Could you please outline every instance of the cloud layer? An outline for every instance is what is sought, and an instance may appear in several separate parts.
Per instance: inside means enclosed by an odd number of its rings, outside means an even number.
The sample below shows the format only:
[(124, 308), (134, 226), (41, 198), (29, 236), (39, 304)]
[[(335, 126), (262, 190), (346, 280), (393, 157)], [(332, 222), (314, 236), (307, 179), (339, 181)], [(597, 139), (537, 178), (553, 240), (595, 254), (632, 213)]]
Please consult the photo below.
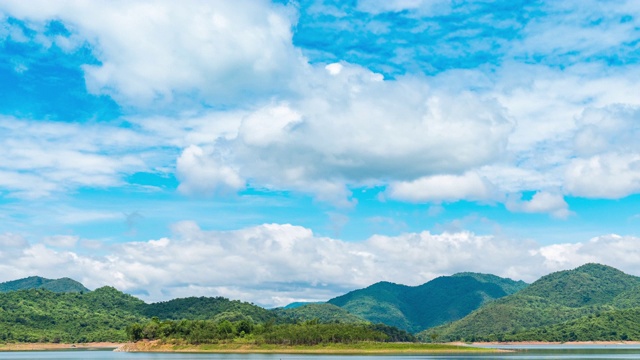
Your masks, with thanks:
[[(249, 187), (306, 193), (337, 206), (352, 206), (351, 189), (370, 186), (387, 187), (386, 196), (402, 201), (439, 203), (463, 200), (500, 203), (529, 192), (542, 194), (527, 204), (505, 203), (510, 211), (545, 212), (562, 219), (570, 213), (562, 196), (616, 199), (640, 192), (637, 137), (640, 101), (635, 96), (640, 70), (632, 57), (614, 67), (608, 66), (616, 49), (628, 49), (638, 8), (626, 3), (605, 12), (600, 23), (587, 21), (595, 16), (591, 7), (577, 2), (541, 4), (535, 19), (507, 21), (511, 8), (502, 9), (493, 23), (477, 20), (469, 11), (484, 12), (482, 5), (471, 10), (450, 2), (403, 1), (362, 3), (353, 8), (317, 4), (295, 8), (263, 1), (242, 1), (231, 4), (189, 1), (178, 4), (168, 1), (86, 2), (69, 0), (53, 2), (4, 1), (0, 11), (19, 22), (6, 25), (5, 42), (32, 43), (44, 52), (56, 47), (69, 56), (83, 52), (90, 54), (80, 68), (89, 94), (110, 96), (126, 111), (127, 128), (118, 121), (101, 126), (102, 141), (90, 136), (95, 146), (79, 138), (80, 145), (59, 147), (65, 134), (76, 136), (74, 125), (50, 124), (37, 118), (51, 133), (31, 128), (35, 122), (6, 118), (2, 125), (9, 133), (27, 132), (17, 139), (2, 138), (12, 153), (0, 161), (1, 187), (20, 196), (45, 196), (62, 188), (122, 186), (127, 175), (161, 168), (176, 175), (180, 182), (179, 191), (192, 196), (225, 194)], [(450, 47), (457, 43), (473, 55), (467, 64), (427, 72), (424, 55), (440, 59), (453, 54), (416, 44), (413, 53), (400, 54), (408, 45), (386, 44), (397, 55), (388, 62), (405, 70), (386, 72), (384, 66), (343, 55), (353, 63), (326, 55), (339, 50), (326, 45), (324, 61), (305, 57), (312, 45), (293, 35), (307, 31), (307, 21), (321, 25), (320, 12), (338, 18), (352, 19), (360, 35), (377, 31), (398, 39), (408, 36), (407, 29), (395, 29), (381, 16), (396, 16), (417, 29), (417, 18), (433, 24), (450, 17), (459, 19), (469, 30), (453, 29), (457, 40), (433, 30)], [(489, 28), (516, 29), (521, 36), (512, 38), (500, 30), (484, 41), (483, 31)], [(548, 197), (541, 205), (543, 194), (554, 194), (553, 205)], [(485, 41), (501, 44), (490, 51)], [(595, 36), (606, 29), (607, 40)], [(51, 31), (54, 23), (65, 31)], [(478, 54), (493, 60), (482, 63)], [(369, 49), (378, 56), (384, 49)]]
[(532, 241), (514, 241), (495, 236), (482, 236), (467, 232), (433, 234), (429, 232), (407, 233), (397, 236), (376, 235), (362, 242), (347, 242), (339, 239), (315, 236), (310, 229), (286, 224), (268, 224), (226, 232), (201, 230), (194, 222), (187, 221), (175, 224), (170, 238), (114, 245), (103, 255), (83, 256), (82, 248), (91, 245), (71, 236), (52, 236), (39, 243), (30, 244), (19, 235), (7, 234), (0, 236), (2, 281), (35, 274), (51, 277), (71, 276), (91, 287), (112, 285), (150, 301), (164, 300), (176, 297), (197, 295), (222, 296), (250, 301), (267, 306), (279, 306), (295, 300), (324, 300), (382, 280), (411, 285), (421, 284), (438, 276), (467, 271), (490, 273), (531, 282), (548, 272), (576, 267), (587, 262), (605, 263), (634, 274), (640, 274), (640, 251), (635, 251), (639, 238), (614, 235), (601, 236), (582, 243), (542, 246)]

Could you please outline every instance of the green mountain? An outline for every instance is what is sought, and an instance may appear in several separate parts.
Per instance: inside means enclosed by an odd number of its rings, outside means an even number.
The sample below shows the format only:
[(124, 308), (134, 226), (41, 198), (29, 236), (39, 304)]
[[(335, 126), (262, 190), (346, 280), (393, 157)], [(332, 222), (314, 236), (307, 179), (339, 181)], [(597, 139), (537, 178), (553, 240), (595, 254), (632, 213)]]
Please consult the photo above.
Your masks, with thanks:
[(43, 289), (20, 290), (0, 293), (0, 341), (37, 342), (61, 342), (116, 341), (126, 341), (125, 327), (133, 322), (138, 321), (142, 318), (138, 312), (139, 307), (145, 304), (142, 301), (131, 296), (121, 293), (112, 288), (101, 288), (89, 293), (58, 293)]
[(160, 319), (177, 320), (185, 319), (194, 320), (214, 320), (218, 321), (227, 320), (231, 321), (250, 320), (256, 323), (265, 322), (276, 318), (276, 315), (270, 311), (256, 305), (236, 300), (231, 300), (221, 297), (191, 297), (187, 298), (181, 298), (168, 301), (149, 304), (142, 309), (141, 314), (149, 318), (156, 317)]
[(619, 309), (595, 313), (559, 324), (542, 327), (506, 336), (506, 339), (513, 341), (521, 341), (522, 339), (538, 341), (553, 341), (557, 342), (578, 341), (627, 341), (632, 340), (636, 341), (640, 340), (640, 308), (636, 307), (631, 309)]
[(419, 286), (414, 287), (386, 282), (377, 283), (364, 289), (356, 290), (328, 301), (330, 303), (341, 307), (349, 312), (373, 323), (382, 323), (412, 332), (416, 332), (462, 318), (487, 302), (496, 299), (512, 294), (526, 287), (526, 283), (498, 277), (494, 275), (471, 273), (461, 273), (451, 276), (443, 276)]
[(80, 283), (69, 278), (52, 279), (48, 279), (37, 276), (33, 276), (22, 279), (0, 283), (0, 292), (5, 292), (21, 290), (36, 289), (44, 289), (59, 293), (78, 293), (89, 292), (90, 290), (85, 287)]
[[(626, 274), (612, 267), (596, 264), (586, 264), (575, 269), (553, 273), (541, 278), (522, 291), (487, 304), (464, 318), (447, 325), (426, 330), (419, 335), (424, 339), (435, 337), (441, 340), (499, 340), (530, 339), (525, 336), (544, 331), (557, 332), (565, 326), (582, 326), (594, 322), (593, 316), (606, 313), (616, 317), (623, 313), (615, 312), (620, 307), (637, 307), (639, 296), (635, 293), (640, 285), (640, 278)], [(622, 319), (611, 319), (612, 322), (623, 322)]]
[(291, 309), (307, 305), (312, 304), (321, 304), (325, 302), (294, 302), (282, 307), (285, 309)]
[(333, 304), (323, 303), (317, 304), (312, 303), (291, 308), (286, 307), (273, 309), (272, 312), (280, 318), (285, 320), (288, 322), (300, 322), (316, 320), (320, 323), (364, 323), (368, 321), (350, 313), (346, 310)]

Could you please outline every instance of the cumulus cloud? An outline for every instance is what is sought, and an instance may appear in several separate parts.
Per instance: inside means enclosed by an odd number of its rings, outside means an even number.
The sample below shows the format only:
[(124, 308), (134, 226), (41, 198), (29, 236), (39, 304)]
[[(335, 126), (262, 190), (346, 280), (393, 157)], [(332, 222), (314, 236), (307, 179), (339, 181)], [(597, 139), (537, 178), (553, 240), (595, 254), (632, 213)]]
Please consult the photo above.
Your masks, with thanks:
[(446, 202), (455, 201), (463, 199), (471, 201), (487, 201), (498, 200), (501, 196), (490, 182), (475, 173), (468, 172), (462, 175), (436, 175), (428, 177), (424, 177), (410, 182), (401, 182), (391, 183), (387, 191), (388, 196), (395, 199), (413, 202)]
[[(142, 171), (174, 172), (181, 181), (180, 191), (186, 194), (233, 192), (248, 184), (256, 188), (302, 192), (342, 207), (354, 206), (349, 189), (364, 186), (389, 186), (389, 196), (406, 201), (424, 202), (496, 200), (505, 194), (558, 189), (565, 195), (616, 198), (639, 192), (636, 170), (639, 101), (636, 95), (640, 68), (632, 63), (612, 68), (600, 60), (637, 37), (637, 8), (627, 3), (606, 10), (597, 24), (589, 21), (596, 7), (577, 2), (558, 4), (542, 3), (546, 15), (521, 24), (522, 37), (507, 40), (510, 48), (493, 54), (500, 65), (489, 70), (481, 66), (447, 70), (427, 76), (409, 70), (391, 79), (364, 66), (341, 61), (329, 63), (307, 61), (292, 42), (296, 21), (294, 8), (262, 0), (227, 3), (196, 1), (66, 1), (4, 1), (0, 6), (4, 15), (22, 20), (35, 34), (32, 39), (16, 26), (4, 26), (0, 35), (18, 41), (32, 41), (46, 47), (56, 44), (67, 53), (85, 47), (96, 58), (82, 67), (88, 92), (110, 95), (127, 111), (126, 126), (82, 126), (44, 122), (3, 121), (0, 127), (8, 135), (0, 140), (9, 151), (0, 161), (0, 187), (22, 197), (37, 197), (81, 187), (125, 186), (125, 175)], [(452, 9), (464, 17), (466, 9), (448, 1), (371, 1), (357, 2), (356, 9), (374, 14), (403, 11), (425, 18)], [(52, 19), (67, 27), (68, 35), (48, 35), (44, 29)], [(544, 207), (532, 203), (509, 207), (515, 211), (535, 212)], [(605, 191), (601, 185), (611, 179), (614, 185)], [(468, 42), (469, 50), (485, 45)], [(497, 28), (513, 26), (499, 22)], [(447, 191), (433, 193), (437, 186)], [(532, 58), (549, 61), (521, 61)]]
[(223, 165), (216, 161), (200, 147), (193, 145), (183, 151), (182, 155), (177, 159), (177, 175), (181, 182), (178, 190), (186, 194), (194, 195), (197, 194), (208, 194), (238, 190), (244, 186), (244, 182), (233, 168)]
[(552, 268), (572, 268), (587, 262), (596, 262), (608, 264), (624, 271), (637, 275), (639, 270), (638, 265), (638, 261), (640, 261), (640, 246), (640, 238), (632, 236), (622, 236), (614, 234), (595, 237), (587, 241), (578, 243), (556, 244), (545, 246), (540, 248), (539, 252), (545, 259), (545, 265)]
[(124, 291), (141, 295), (145, 300), (154, 301), (192, 295), (225, 296), (269, 306), (283, 305), (293, 300), (326, 300), (350, 290), (363, 287), (382, 280), (411, 285), (421, 284), (435, 277), (463, 271), (476, 271), (532, 281), (549, 272), (574, 267), (586, 262), (599, 262), (615, 266), (634, 274), (640, 274), (640, 252), (636, 251), (639, 238), (613, 235), (598, 237), (582, 243), (542, 246), (532, 241), (517, 241), (491, 235), (477, 235), (466, 231), (436, 234), (427, 231), (390, 236), (375, 235), (361, 242), (350, 242), (316, 235), (307, 228), (283, 224), (268, 224), (231, 231), (205, 231), (192, 221), (174, 224), (172, 237), (114, 245), (105, 255), (88, 256), (40, 243), (30, 245), (11, 234), (0, 235), (0, 241), (13, 243), (16, 251), (5, 253), (6, 245), (0, 253), (2, 281), (35, 274), (57, 277), (67, 276), (78, 279), (91, 288), (110, 284)]
[(566, 173), (566, 185), (567, 189), (572, 195), (590, 198), (608, 198), (612, 199), (624, 197), (640, 191), (640, 153), (633, 154), (629, 154), (607, 153), (609, 154), (598, 155), (585, 159), (580, 158), (572, 160), (567, 168)]
[(120, 102), (129, 105), (146, 106), (186, 100), (185, 94), (196, 97), (195, 101), (205, 101), (210, 104), (232, 104), (246, 100), (248, 95), (267, 96), (288, 91), (297, 66), (303, 65), (301, 54), (292, 46), (290, 10), (263, 0), (245, 0), (228, 3), (221, 2), (185, 1), (178, 3), (170, 1), (97, 1), (91, 2), (68, 0), (59, 2), (37, 1), (27, 5), (19, 1), (4, 1), (0, 9), (11, 16), (26, 20), (35, 27), (54, 18), (64, 23), (73, 37), (79, 36), (88, 44), (99, 63), (83, 65), (87, 87), (93, 93), (110, 95)]
[[(338, 198), (325, 190), (345, 193), (345, 187), (366, 184), (379, 184), (391, 180), (414, 180), (423, 176), (446, 172), (462, 172), (470, 168), (490, 163), (504, 156), (506, 143), (513, 125), (500, 106), (491, 99), (468, 92), (459, 94), (456, 100), (441, 89), (432, 89), (424, 82), (411, 77), (385, 82), (379, 75), (359, 66), (345, 64), (334, 67), (310, 69), (308, 80), (313, 85), (301, 98), (260, 108), (244, 119), (236, 139), (220, 142), (232, 150), (230, 159), (243, 177), (268, 187), (311, 191), (324, 198)], [(325, 183), (333, 184), (329, 189)]]
[(513, 198), (508, 199), (505, 204), (508, 209), (515, 212), (536, 213), (548, 213), (557, 218), (566, 218), (572, 214), (562, 194), (555, 192), (541, 191), (535, 193), (530, 200), (525, 200)]

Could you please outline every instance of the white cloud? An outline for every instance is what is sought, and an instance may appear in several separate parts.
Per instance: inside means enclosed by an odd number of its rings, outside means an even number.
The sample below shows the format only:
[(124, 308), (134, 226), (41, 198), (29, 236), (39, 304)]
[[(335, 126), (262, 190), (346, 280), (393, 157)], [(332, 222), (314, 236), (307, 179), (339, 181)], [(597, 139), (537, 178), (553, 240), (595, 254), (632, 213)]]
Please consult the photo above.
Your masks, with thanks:
[(357, 4), (358, 10), (368, 12), (374, 14), (378, 14), (386, 12), (398, 12), (408, 10), (415, 11), (422, 15), (433, 16), (447, 14), (451, 9), (451, 0), (359, 0)]
[(556, 192), (540, 191), (534, 194), (530, 200), (524, 200), (512, 198), (508, 199), (505, 204), (509, 211), (531, 213), (549, 213), (554, 217), (564, 219), (572, 214), (568, 205), (561, 194)]
[(10, 190), (13, 194), (21, 197), (32, 198), (40, 197), (85, 186), (94, 187), (110, 187), (124, 184), (121, 177), (125, 174), (148, 169), (143, 155), (138, 153), (147, 141), (144, 135), (134, 131), (106, 125), (83, 126), (76, 124), (43, 121), (39, 122), (5, 117), (0, 119), (0, 129), (4, 135), (0, 139), (0, 144), (5, 150), (0, 155), (0, 187)]
[(341, 70), (332, 75), (321, 69), (311, 69), (307, 79), (310, 87), (303, 97), (287, 102), (260, 108), (244, 120), (236, 139), (221, 141), (217, 149), (224, 151), (231, 149), (229, 159), (243, 177), (249, 179), (255, 184), (277, 189), (292, 189), (316, 193), (317, 197), (334, 198), (325, 191), (329, 182), (337, 193), (345, 193), (344, 189), (347, 185), (378, 184), (393, 180), (406, 181), (443, 172), (459, 172), (503, 158), (508, 136), (514, 126), (493, 100), (469, 92), (458, 94), (455, 100), (443, 90), (429, 88), (425, 82), (410, 77), (384, 82), (378, 75), (358, 66), (343, 64)]
[(408, 182), (399, 182), (391, 183), (387, 191), (388, 196), (395, 199), (413, 202), (453, 202), (464, 199), (470, 201), (489, 201), (498, 200), (501, 196), (490, 182), (475, 173), (469, 172), (462, 175), (438, 175), (420, 178), (416, 180)]
[(612, 234), (596, 237), (584, 242), (572, 244), (557, 244), (541, 247), (539, 252), (546, 260), (546, 266), (554, 268), (572, 268), (588, 262), (595, 262), (607, 264), (629, 273), (637, 275), (640, 273), (640, 238), (632, 236), (623, 236)]
[(235, 170), (228, 166), (214, 160), (211, 154), (207, 154), (203, 148), (193, 145), (184, 150), (181, 156), (178, 158), (176, 168), (177, 175), (181, 182), (178, 190), (183, 193), (192, 195), (201, 194), (210, 195), (216, 193), (222, 193), (234, 191), (243, 188), (245, 183)]
[(567, 168), (566, 175), (566, 188), (572, 195), (590, 198), (611, 198), (609, 199), (621, 198), (636, 193), (640, 190), (640, 153), (634, 154), (624, 154), (610, 153), (608, 154), (598, 155), (585, 159), (574, 159)]
[[(183, 95), (196, 96), (191, 101), (204, 101), (210, 104), (231, 104), (246, 100), (249, 95), (266, 96), (289, 91), (296, 69), (304, 64), (301, 55), (292, 45), (290, 10), (263, 0), (243, 0), (230, 3), (223, 2), (185, 1), (178, 3), (171, 1), (85, 1), (67, 0), (58, 2), (34, 1), (27, 4), (20, 1), (4, 1), (0, 9), (6, 13), (35, 24), (54, 19), (60, 20), (71, 30), (74, 41), (79, 35), (90, 44), (94, 55), (100, 63), (83, 65), (87, 87), (93, 93), (110, 95), (123, 104), (143, 106), (154, 104), (166, 105), (175, 100), (186, 101)], [(57, 43), (69, 45), (56, 38)]]
[(48, 236), (43, 239), (43, 243), (50, 246), (62, 248), (73, 248), (80, 239), (78, 236), (64, 235), (56, 235), (52, 236)]
[(19, 249), (27, 247), (28, 243), (24, 237), (20, 235), (16, 234), (9, 233), (0, 234), (0, 245), (3, 249), (10, 248), (19, 248)]
[(7, 245), (0, 252), (0, 272), (4, 281), (35, 274), (57, 277), (70, 276), (93, 288), (104, 285), (112, 285), (124, 291), (140, 294), (149, 293), (142, 298), (154, 301), (183, 296), (228, 296), (269, 306), (282, 305), (292, 300), (322, 300), (383, 280), (412, 285), (421, 284), (438, 276), (464, 271), (476, 271), (532, 281), (549, 272), (575, 267), (585, 262), (602, 262), (634, 274), (640, 274), (639, 238), (613, 235), (598, 237), (583, 243), (543, 246), (531, 241), (515, 241), (496, 236), (482, 236), (467, 232), (434, 234), (426, 231), (392, 236), (375, 235), (365, 241), (351, 242), (314, 235), (310, 229), (284, 224), (268, 224), (231, 231), (203, 231), (193, 221), (174, 224), (173, 236), (150, 241), (125, 243), (112, 246), (105, 255), (86, 256), (75, 252), (52, 249), (45, 244), (29, 245), (18, 237), (8, 234), (0, 236), (0, 240), (14, 244), (12, 252), (6, 254)]
[[(108, 94), (124, 106), (130, 127), (34, 122), (2, 119), (0, 145), (9, 150), (0, 159), (0, 187), (18, 196), (33, 198), (84, 187), (126, 186), (122, 178), (134, 172), (176, 172), (182, 192), (194, 194), (236, 191), (248, 184), (257, 188), (302, 192), (343, 207), (354, 206), (349, 188), (363, 186), (390, 186), (390, 196), (409, 201), (495, 200), (504, 194), (559, 189), (566, 195), (614, 198), (640, 192), (634, 160), (640, 154), (637, 85), (640, 80), (640, 67), (632, 64), (612, 67), (598, 61), (569, 63), (561, 68), (544, 63), (525, 64), (516, 59), (545, 53), (560, 57), (575, 51), (586, 57), (613, 49), (636, 37), (635, 18), (620, 23), (620, 16), (639, 13), (637, 7), (628, 2), (604, 11), (602, 23), (584, 23), (593, 13), (592, 3), (546, 4), (548, 18), (527, 22), (522, 40), (513, 40), (501, 66), (495, 69), (454, 69), (429, 77), (409, 73), (390, 80), (363, 67), (342, 61), (329, 64), (309, 64), (292, 43), (293, 8), (262, 1), (217, 2), (189, 1), (62, 1), (4, 1), (0, 6), (4, 15), (23, 19), (37, 34), (35, 41), (45, 47), (55, 43), (67, 52), (86, 44), (100, 63), (83, 66), (88, 89), (95, 94)], [(356, 9), (373, 13), (408, 10), (425, 16), (451, 10), (451, 1), (369, 1), (359, 1)], [(43, 32), (49, 20), (59, 19), (71, 33), (48, 38)], [(5, 38), (18, 30), (5, 26), (0, 32)], [(516, 211), (537, 212), (535, 204), (529, 204)], [(602, 188), (605, 181), (613, 181), (611, 189)], [(437, 186), (447, 191), (432, 192)]]

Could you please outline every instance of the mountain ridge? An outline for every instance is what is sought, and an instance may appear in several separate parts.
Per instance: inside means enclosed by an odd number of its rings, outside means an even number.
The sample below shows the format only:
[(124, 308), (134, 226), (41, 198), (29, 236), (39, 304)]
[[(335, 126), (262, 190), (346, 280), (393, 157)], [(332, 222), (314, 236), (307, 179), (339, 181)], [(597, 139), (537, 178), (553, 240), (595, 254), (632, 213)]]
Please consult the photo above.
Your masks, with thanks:
[(455, 274), (450, 276), (441, 276), (421, 285), (411, 286), (382, 281), (365, 288), (356, 290), (329, 300), (328, 303), (342, 307), (351, 313), (374, 323), (380, 322), (412, 332), (416, 332), (431, 327), (462, 318), (486, 302), (506, 296), (527, 286), (525, 282), (502, 278), (494, 275), (468, 272)]
[(35, 289), (44, 289), (59, 293), (80, 293), (89, 292), (90, 290), (84, 286), (84, 285), (77, 281), (67, 277), (56, 279), (50, 279), (38, 276), (32, 276), (24, 278), (0, 283), (0, 293), (22, 290)]
[(521, 291), (487, 304), (461, 319), (445, 325), (421, 331), (421, 337), (425, 339), (432, 335), (448, 341), (459, 340), (472, 341), (481, 340), (496, 341), (524, 339), (516, 334), (532, 334), (553, 331), (562, 324), (577, 323), (587, 324), (587, 317), (618, 310), (616, 303), (624, 303), (626, 308), (640, 307), (640, 297), (632, 291), (640, 288), (640, 277), (630, 275), (607, 265), (589, 263), (570, 270), (559, 271), (543, 276)]

